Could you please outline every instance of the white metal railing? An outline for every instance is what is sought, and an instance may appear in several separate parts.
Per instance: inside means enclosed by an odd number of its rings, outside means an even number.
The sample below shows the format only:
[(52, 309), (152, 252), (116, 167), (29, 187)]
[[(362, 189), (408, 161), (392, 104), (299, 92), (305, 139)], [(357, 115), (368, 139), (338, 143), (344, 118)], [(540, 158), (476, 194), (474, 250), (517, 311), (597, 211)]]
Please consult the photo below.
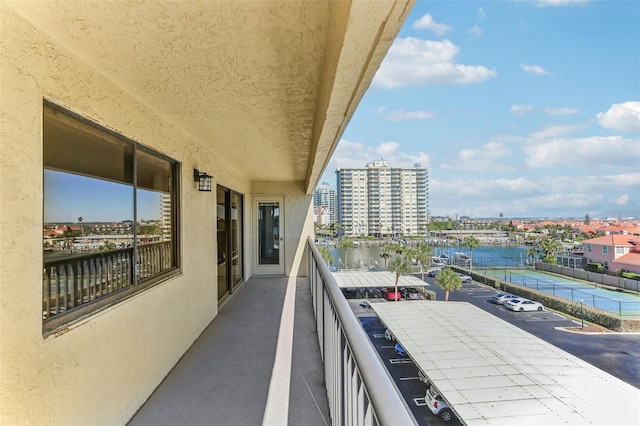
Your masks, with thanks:
[(310, 237), (307, 243), (308, 271), (320, 350), (324, 369), (325, 383), (331, 416), (333, 425), (415, 425), (416, 421), (394, 386), (365, 332), (350, 308), (331, 273)]

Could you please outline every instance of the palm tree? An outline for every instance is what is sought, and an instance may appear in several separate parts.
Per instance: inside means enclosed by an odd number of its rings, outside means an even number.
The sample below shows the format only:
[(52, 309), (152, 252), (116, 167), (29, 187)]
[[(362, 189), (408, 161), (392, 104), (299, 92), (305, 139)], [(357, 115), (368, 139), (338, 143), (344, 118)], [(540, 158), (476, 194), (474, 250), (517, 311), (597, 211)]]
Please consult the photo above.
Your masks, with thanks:
[(387, 266), (387, 260), (390, 256), (390, 254), (393, 249), (393, 245), (389, 242), (385, 242), (382, 247), (382, 252), (380, 255), (380, 257), (384, 258), (385, 265), (384, 267), (386, 270)]
[(460, 288), (462, 286), (462, 282), (461, 277), (454, 272), (451, 268), (445, 268), (439, 272), (436, 276), (435, 283), (440, 288), (444, 289), (445, 293), (445, 301), (448, 301), (450, 291)]
[(473, 249), (479, 246), (479, 242), (475, 237), (470, 235), (470, 236), (465, 237), (463, 241), (463, 245), (469, 247), (470, 251), (470, 263), (469, 267), (471, 271), (472, 268), (473, 261), (472, 259), (472, 255)]
[(419, 244), (414, 251), (413, 255), (416, 261), (420, 264), (421, 272), (421, 277), (424, 282), (425, 267), (429, 265), (431, 261), (431, 257), (433, 256), (433, 252), (432, 248), (425, 244)]
[(80, 228), (81, 236), (84, 236), (83, 218), (84, 217), (79, 217), (78, 219), (79, 225), (80, 223)]
[(333, 264), (333, 259), (329, 249), (326, 247), (320, 247), (319, 250), (320, 253), (327, 266), (330, 266), (332, 262)]
[(543, 253), (542, 260), (543, 262), (551, 264), (556, 264), (556, 254), (562, 246), (560, 242), (554, 238), (547, 238), (538, 243), (538, 249)]
[(528, 259), (532, 264), (535, 259), (536, 254), (537, 255), (538, 250), (536, 247), (532, 246), (526, 249), (526, 252)]
[[(401, 275), (411, 274), (411, 264), (409, 260), (405, 255), (400, 254), (394, 257), (394, 259), (390, 262), (388, 270), (395, 273), (395, 292), (397, 295), (398, 289), (398, 283)], [(398, 298), (395, 299), (397, 302)]]
[(502, 219), (504, 215), (501, 211), (501, 213), (499, 213), (500, 220), (499, 225), (499, 231), (501, 231), (501, 229)]
[(344, 248), (345, 256), (345, 264), (344, 262), (345, 269), (348, 269), (348, 259), (347, 255), (348, 249), (353, 248), (354, 244), (352, 239), (348, 237), (343, 237), (340, 241), (340, 247)]

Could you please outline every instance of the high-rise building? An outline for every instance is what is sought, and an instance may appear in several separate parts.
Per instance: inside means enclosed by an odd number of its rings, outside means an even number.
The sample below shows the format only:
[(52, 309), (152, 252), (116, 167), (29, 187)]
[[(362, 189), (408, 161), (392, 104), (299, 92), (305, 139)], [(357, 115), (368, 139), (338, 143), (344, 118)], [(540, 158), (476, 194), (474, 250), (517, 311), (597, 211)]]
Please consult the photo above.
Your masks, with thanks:
[(337, 221), (341, 224), (344, 234), (351, 236), (369, 235), (380, 236), (425, 235), (428, 221), (428, 170), (417, 164), (412, 168), (391, 168), (388, 161), (381, 160), (370, 163), (364, 168), (340, 168), (336, 169), (338, 198)]
[(314, 192), (314, 218), (317, 223), (324, 225), (336, 223), (337, 219), (337, 192), (336, 188), (331, 186), (324, 181)]

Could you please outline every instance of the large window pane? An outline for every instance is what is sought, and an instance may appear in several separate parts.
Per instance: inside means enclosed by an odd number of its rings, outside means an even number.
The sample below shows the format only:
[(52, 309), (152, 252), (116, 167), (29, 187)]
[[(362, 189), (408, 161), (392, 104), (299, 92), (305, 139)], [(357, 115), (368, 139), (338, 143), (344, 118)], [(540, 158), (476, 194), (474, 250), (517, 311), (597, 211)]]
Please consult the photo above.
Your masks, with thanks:
[(117, 301), (152, 284), (178, 267), (177, 216), (177, 163), (111, 131), (98, 126), (58, 107), (45, 102), (43, 123), (44, 181), (44, 221), (43, 316), (45, 332)]

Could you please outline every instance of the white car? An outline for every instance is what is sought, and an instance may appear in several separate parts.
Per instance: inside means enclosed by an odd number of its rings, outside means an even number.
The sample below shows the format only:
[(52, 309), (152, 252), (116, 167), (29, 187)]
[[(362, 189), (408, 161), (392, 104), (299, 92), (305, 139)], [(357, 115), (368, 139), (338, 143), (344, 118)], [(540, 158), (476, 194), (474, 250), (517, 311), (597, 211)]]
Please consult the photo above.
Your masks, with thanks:
[(436, 277), (436, 276), (441, 270), (441, 268), (432, 268), (427, 272), (427, 276), (432, 277)]
[(513, 298), (515, 299), (510, 299), (504, 302), (504, 307), (513, 311), (517, 311), (521, 312), (526, 311), (543, 311), (544, 309), (543, 305), (537, 302), (522, 298)]
[(431, 412), (445, 422), (451, 421), (454, 416), (450, 408), (446, 402), (434, 387), (432, 385), (428, 387), (425, 396), (425, 400)]
[(386, 340), (391, 341), (395, 341), (395, 336), (391, 333), (389, 329), (387, 328), (385, 331), (384, 336)]
[(510, 293), (509, 293), (504, 292), (493, 295), (491, 300), (495, 303), (498, 304), (503, 304), (507, 301), (511, 299), (517, 298), (519, 297)]
[(457, 274), (461, 279), (463, 283), (470, 283), (473, 281), (472, 277), (461, 273), (457, 273)]

